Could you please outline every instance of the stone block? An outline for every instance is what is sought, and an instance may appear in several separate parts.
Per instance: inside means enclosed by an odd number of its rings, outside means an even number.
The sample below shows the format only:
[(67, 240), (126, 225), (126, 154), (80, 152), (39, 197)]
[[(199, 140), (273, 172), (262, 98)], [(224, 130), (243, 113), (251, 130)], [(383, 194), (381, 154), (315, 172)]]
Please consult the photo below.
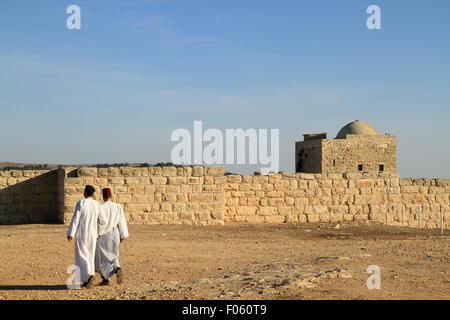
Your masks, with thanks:
[(118, 168), (120, 169), (120, 174), (123, 176), (131, 176), (133, 172), (133, 168), (131, 167), (122, 167)]
[(196, 177), (200, 177), (203, 176), (204, 172), (204, 170), (202, 166), (194, 166), (192, 170), (192, 176)]
[(149, 178), (151, 179), (150, 180), (152, 184), (157, 185), (165, 185), (167, 182), (167, 177), (163, 177), (153, 176)]
[(223, 176), (225, 173), (225, 168), (222, 166), (208, 166), (204, 168), (205, 172), (204, 174), (210, 176)]
[(302, 180), (314, 180), (315, 178), (314, 174), (303, 173), (299, 173), (299, 179)]
[(242, 181), (242, 176), (240, 175), (230, 175), (226, 176), (228, 182), (231, 183), (237, 183)]
[(190, 184), (203, 184), (203, 180), (202, 177), (188, 177), (187, 179), (187, 183)]
[(145, 167), (141, 167), (143, 168), (132, 168), (132, 176), (141, 177), (145, 177), (149, 176), (149, 168)]
[(161, 176), (162, 174), (162, 167), (149, 167), (149, 176)]
[(307, 222), (310, 223), (315, 223), (319, 222), (320, 217), (319, 214), (309, 214), (305, 215), (307, 216)]
[(285, 215), (283, 216), (290, 215), (293, 213), (293, 207), (291, 206), (281, 206), (279, 207), (278, 208), (278, 214), (281, 215)]
[(133, 201), (133, 196), (130, 194), (117, 194), (117, 201), (121, 204), (132, 203)]
[(237, 214), (242, 215), (255, 215), (256, 213), (257, 207), (255, 206), (242, 206), (237, 208)]
[(107, 177), (109, 173), (108, 172), (108, 168), (98, 168), (97, 171), (98, 177)]
[(265, 220), (267, 223), (280, 224), (285, 222), (285, 217), (283, 216), (265, 216)]
[(167, 177), (173, 177), (177, 176), (177, 168), (173, 166), (166, 166), (162, 167), (162, 176)]
[(168, 185), (179, 185), (186, 184), (187, 180), (187, 178), (182, 176), (178, 176), (176, 177), (169, 177), (168, 180)]
[(108, 176), (121, 176), (121, 173), (119, 168), (115, 167), (109, 167), (108, 170)]
[(120, 177), (109, 177), (108, 180), (108, 184), (111, 185), (123, 185), (124, 183), (124, 178)]
[(23, 177), (23, 171), (21, 170), (12, 170), (11, 172), (11, 176), (15, 178), (18, 178)]
[(188, 197), (190, 202), (205, 202), (212, 201), (213, 199), (213, 194), (209, 193), (193, 193), (195, 194), (190, 194)]
[(218, 176), (214, 178), (214, 183), (217, 184), (223, 184), (227, 181), (227, 177), (225, 176)]

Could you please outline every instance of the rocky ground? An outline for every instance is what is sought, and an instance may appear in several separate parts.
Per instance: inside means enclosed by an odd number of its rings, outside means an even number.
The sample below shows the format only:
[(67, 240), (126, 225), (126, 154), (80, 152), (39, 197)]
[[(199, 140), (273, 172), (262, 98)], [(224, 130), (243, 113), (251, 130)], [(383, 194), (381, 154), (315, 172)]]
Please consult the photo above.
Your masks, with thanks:
[[(17, 226), (0, 226), (0, 299), (252, 299), (450, 299), (450, 230), (441, 235), (437, 230), (421, 230), (373, 225), (369, 226), (333, 225), (232, 225), (219, 227), (161, 226), (130, 225), (131, 237), (121, 245), (121, 264), (125, 272), (125, 282), (119, 286), (114, 279), (109, 287), (95, 285), (92, 289), (68, 290), (66, 286), (68, 276), (66, 269), (74, 263), (73, 244), (65, 239), (66, 225), (21, 225)], [(365, 284), (370, 275), (366, 271), (369, 265), (378, 265), (381, 271), (381, 289), (369, 290)], [(97, 284), (101, 280), (97, 274)]]

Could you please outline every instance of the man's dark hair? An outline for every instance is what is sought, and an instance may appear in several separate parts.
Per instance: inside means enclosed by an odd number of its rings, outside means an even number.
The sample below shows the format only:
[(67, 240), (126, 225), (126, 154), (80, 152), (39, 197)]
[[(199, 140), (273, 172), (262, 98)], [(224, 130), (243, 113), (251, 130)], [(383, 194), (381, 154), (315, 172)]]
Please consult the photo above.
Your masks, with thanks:
[(95, 189), (94, 187), (90, 185), (86, 185), (85, 190), (85, 192), (88, 197), (93, 196), (94, 192), (95, 194)]

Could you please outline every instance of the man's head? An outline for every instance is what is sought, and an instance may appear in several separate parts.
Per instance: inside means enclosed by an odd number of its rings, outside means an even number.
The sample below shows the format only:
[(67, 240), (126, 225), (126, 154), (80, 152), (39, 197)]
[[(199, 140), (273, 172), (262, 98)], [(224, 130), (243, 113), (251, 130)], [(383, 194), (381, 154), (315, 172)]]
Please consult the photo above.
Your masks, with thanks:
[(93, 197), (94, 193), (95, 193), (95, 189), (94, 187), (90, 185), (86, 185), (84, 192), (84, 197), (86, 198)]
[(102, 191), (102, 193), (104, 201), (107, 201), (111, 199), (112, 197), (111, 189), (109, 188), (104, 188)]

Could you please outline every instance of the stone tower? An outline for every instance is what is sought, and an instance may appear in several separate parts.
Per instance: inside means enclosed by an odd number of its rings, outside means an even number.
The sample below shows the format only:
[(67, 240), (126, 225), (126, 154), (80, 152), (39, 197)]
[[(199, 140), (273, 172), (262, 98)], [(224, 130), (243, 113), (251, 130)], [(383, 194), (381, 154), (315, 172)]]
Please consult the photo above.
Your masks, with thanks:
[(296, 172), (317, 173), (371, 172), (384, 172), (397, 173), (396, 158), (396, 136), (386, 135), (380, 135), (370, 124), (357, 120), (346, 125), (340, 130), (335, 139), (327, 139), (327, 133), (309, 134), (304, 134), (304, 141), (296, 142), (295, 154)]

